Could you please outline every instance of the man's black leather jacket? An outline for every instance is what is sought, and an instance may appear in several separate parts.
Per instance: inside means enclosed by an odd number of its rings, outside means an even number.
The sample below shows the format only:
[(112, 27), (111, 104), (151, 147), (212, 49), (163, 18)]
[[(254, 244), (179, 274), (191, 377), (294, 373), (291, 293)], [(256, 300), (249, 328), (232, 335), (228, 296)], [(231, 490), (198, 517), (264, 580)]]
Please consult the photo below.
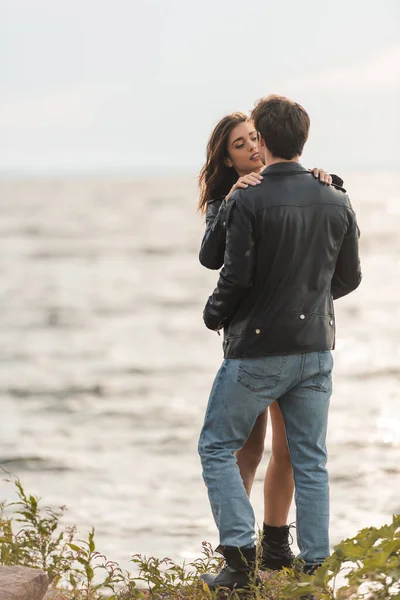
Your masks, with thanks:
[(357, 288), (361, 280), (361, 274), (358, 250), (359, 229), (348, 197), (342, 187), (323, 185), (298, 162), (283, 162), (271, 165), (262, 172), (264, 179), (260, 185), (235, 191), (227, 203), (221, 200), (208, 204), (206, 232), (200, 252), (200, 261), (209, 268), (218, 269), (224, 264), (218, 283), (204, 310), (204, 320), (207, 327), (214, 330), (224, 328), (224, 354), (226, 358), (309, 352), (334, 348), (335, 328), (333, 300), (342, 297)]

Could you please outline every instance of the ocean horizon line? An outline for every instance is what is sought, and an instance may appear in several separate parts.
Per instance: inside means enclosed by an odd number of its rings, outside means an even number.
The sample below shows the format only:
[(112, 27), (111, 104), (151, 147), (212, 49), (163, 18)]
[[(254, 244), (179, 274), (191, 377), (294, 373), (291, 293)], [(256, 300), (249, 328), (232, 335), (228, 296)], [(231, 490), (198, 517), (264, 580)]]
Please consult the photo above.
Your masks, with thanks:
[[(197, 178), (202, 165), (193, 166), (171, 167), (157, 165), (153, 166), (100, 167), (96, 168), (91, 167), (51, 168), (10, 168), (0, 169), (0, 180), (33, 179), (47, 180), (58, 179), (99, 179), (130, 178), (141, 179), (151, 177), (158, 179), (175, 179), (180, 177)], [(400, 161), (393, 162), (345, 163), (336, 163), (323, 166), (331, 171), (339, 171), (343, 173), (368, 172), (386, 172), (391, 173), (400, 171)]]

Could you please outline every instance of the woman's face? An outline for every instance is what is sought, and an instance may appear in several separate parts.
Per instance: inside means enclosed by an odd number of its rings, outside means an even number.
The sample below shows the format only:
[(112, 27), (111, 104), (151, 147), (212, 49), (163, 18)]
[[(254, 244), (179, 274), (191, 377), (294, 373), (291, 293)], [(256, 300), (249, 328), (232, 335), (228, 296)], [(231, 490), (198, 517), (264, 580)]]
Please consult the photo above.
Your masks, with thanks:
[(240, 177), (255, 171), (259, 171), (264, 165), (258, 152), (258, 144), (257, 135), (253, 125), (250, 121), (246, 121), (239, 124), (232, 130), (228, 138), (228, 147), (227, 145), (228, 157), (225, 163), (229, 166), (234, 168)]

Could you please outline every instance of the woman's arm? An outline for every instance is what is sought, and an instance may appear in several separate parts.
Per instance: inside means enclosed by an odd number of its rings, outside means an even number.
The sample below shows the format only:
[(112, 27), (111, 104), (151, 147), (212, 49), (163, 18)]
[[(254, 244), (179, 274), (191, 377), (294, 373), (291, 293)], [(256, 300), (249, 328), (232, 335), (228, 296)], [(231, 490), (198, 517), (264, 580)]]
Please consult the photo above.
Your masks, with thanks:
[(245, 189), (250, 185), (255, 186), (260, 184), (263, 178), (259, 173), (254, 172), (240, 177), (232, 187), (228, 194), (208, 202), (206, 217), (206, 231), (202, 241), (199, 257), (200, 263), (207, 268), (217, 270), (223, 266), (224, 262), (226, 235), (226, 227), (232, 206), (232, 204), (227, 202), (234, 191), (238, 189)]
[(226, 231), (224, 225), (224, 214), (226, 210), (226, 204), (223, 197), (208, 202), (206, 217), (206, 230), (201, 245), (199, 256), (200, 263), (207, 268), (216, 270), (221, 268), (224, 262), (225, 245)]
[(315, 178), (319, 179), (321, 183), (326, 183), (329, 185), (333, 185), (337, 187), (343, 188), (344, 182), (342, 178), (335, 174), (330, 174), (326, 173), (323, 169), (314, 168), (312, 171)]

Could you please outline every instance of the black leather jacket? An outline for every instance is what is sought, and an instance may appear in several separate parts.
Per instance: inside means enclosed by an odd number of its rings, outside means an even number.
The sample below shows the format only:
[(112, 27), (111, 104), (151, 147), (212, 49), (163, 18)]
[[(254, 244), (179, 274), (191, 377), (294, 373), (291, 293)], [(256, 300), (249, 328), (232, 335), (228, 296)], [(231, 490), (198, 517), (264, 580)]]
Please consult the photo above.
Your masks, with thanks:
[[(361, 280), (358, 246), (359, 231), (353, 210), (344, 189), (337, 185), (324, 186), (298, 162), (284, 162), (268, 166), (262, 173), (264, 179), (260, 185), (235, 191), (227, 203), (219, 199), (209, 204), (206, 220), (207, 225), (200, 252), (200, 262), (209, 268), (218, 269), (224, 264), (217, 286), (207, 303), (203, 315), (206, 326), (214, 331), (224, 327), (224, 357), (229, 358), (305, 352), (334, 349), (335, 325), (333, 300), (345, 295), (357, 288)], [(333, 182), (343, 183), (338, 177)]]

